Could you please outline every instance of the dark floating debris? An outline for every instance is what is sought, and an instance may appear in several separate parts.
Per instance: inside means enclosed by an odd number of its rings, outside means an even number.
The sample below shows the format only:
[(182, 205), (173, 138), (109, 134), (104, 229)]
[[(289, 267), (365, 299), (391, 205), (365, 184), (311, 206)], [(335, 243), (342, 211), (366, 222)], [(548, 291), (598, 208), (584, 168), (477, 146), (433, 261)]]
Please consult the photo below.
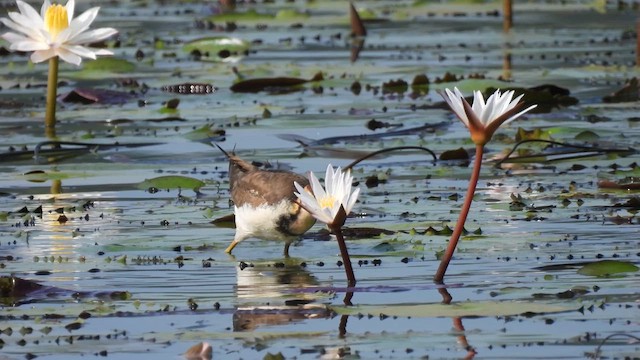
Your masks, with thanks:
[(382, 94), (398, 93), (400, 94), (405, 92), (408, 90), (409, 86), (407, 82), (401, 79), (396, 79), (398, 80), (391, 80), (382, 84)]
[(449, 150), (445, 151), (440, 154), (439, 160), (444, 161), (462, 161), (468, 164), (470, 160), (470, 156), (468, 152), (463, 148), (457, 148), (459, 149)]
[(165, 92), (175, 93), (183, 95), (206, 95), (215, 93), (217, 90), (217, 88), (210, 84), (196, 83), (185, 83), (181, 84), (162, 86), (161, 90)]
[(611, 180), (602, 180), (598, 181), (598, 187), (602, 189), (608, 189), (631, 190), (640, 190), (640, 178), (636, 177), (624, 177), (626, 178), (615, 181)]
[(603, 102), (608, 103), (634, 102), (640, 100), (640, 89), (637, 76), (628, 80), (622, 88), (609, 95), (603, 97)]
[(130, 92), (125, 92), (113, 90), (86, 88), (75, 88), (75, 89), (65, 94), (61, 95), (59, 99), (63, 102), (85, 104), (85, 105), (99, 103), (101, 104), (118, 105), (126, 103), (134, 97)]
[(298, 91), (302, 89), (301, 86), (309, 82), (318, 82), (324, 80), (322, 73), (318, 71), (313, 78), (309, 80), (300, 78), (284, 77), (262, 78), (258, 78), (243, 80), (231, 86), (230, 91), (242, 93), (255, 93), (263, 91), (266, 91), (274, 93), (284, 93)]

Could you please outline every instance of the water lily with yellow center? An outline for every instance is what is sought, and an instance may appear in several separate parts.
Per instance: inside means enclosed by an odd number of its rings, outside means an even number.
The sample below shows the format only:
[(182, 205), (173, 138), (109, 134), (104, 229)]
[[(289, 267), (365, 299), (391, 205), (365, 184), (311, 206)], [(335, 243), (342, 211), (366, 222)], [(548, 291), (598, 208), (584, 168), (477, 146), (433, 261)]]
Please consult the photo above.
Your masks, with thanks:
[(17, 4), (19, 12), (8, 12), (8, 18), (0, 18), (1, 22), (14, 32), (3, 33), (2, 38), (10, 43), (10, 50), (16, 51), (33, 52), (31, 59), (35, 64), (49, 59), (58, 56), (64, 61), (72, 64), (79, 65), (83, 58), (95, 59), (97, 55), (112, 55), (112, 52), (104, 49), (92, 49), (83, 45), (85, 45), (101, 41), (117, 33), (114, 28), (102, 28), (89, 30), (90, 25), (95, 20), (100, 7), (91, 8), (74, 19), (75, 0), (69, 0), (65, 6), (58, 4), (52, 4), (49, 0), (45, 0), (39, 13), (26, 2), (18, 0)]
[[(356, 281), (347, 248), (341, 228), (344, 224), (347, 217), (354, 205), (360, 192), (360, 188), (353, 189), (352, 183), (353, 179), (349, 171), (345, 172), (339, 167), (335, 169), (329, 164), (326, 170), (324, 188), (312, 172), (309, 177), (311, 187), (310, 191), (296, 182), (294, 184), (298, 192), (295, 193), (301, 204), (301, 206), (314, 216), (319, 221), (324, 222), (335, 235), (339, 246), (349, 286), (355, 286)], [(345, 304), (350, 305), (353, 293), (349, 292), (344, 300)]]
[(308, 192), (297, 183), (294, 184), (298, 191), (296, 195), (300, 200), (303, 207), (313, 215), (316, 219), (329, 225), (333, 225), (337, 222), (341, 222), (340, 226), (344, 224), (344, 219), (338, 217), (342, 207), (346, 217), (351, 210), (357, 199), (360, 189), (352, 190), (352, 184), (353, 178), (349, 172), (344, 172), (339, 166), (336, 170), (330, 165), (326, 168), (325, 184), (324, 188), (312, 172), (309, 176), (312, 193)]
[(0, 22), (15, 32), (6, 32), (0, 37), (10, 43), (9, 49), (13, 51), (33, 52), (30, 58), (32, 62), (37, 63), (49, 60), (45, 117), (45, 132), (48, 137), (55, 139), (56, 107), (59, 59), (75, 65), (80, 65), (83, 57), (93, 59), (100, 55), (114, 55), (111, 51), (103, 49), (93, 49), (83, 45), (90, 44), (101, 41), (117, 33), (113, 28), (88, 29), (97, 16), (100, 7), (92, 8), (84, 12), (79, 16), (74, 18), (75, 0), (68, 0), (65, 6), (58, 4), (53, 4), (48, 0), (44, 0), (40, 13), (24, 1), (17, 0), (17, 5), (19, 12), (8, 12), (8, 18), (0, 18)]

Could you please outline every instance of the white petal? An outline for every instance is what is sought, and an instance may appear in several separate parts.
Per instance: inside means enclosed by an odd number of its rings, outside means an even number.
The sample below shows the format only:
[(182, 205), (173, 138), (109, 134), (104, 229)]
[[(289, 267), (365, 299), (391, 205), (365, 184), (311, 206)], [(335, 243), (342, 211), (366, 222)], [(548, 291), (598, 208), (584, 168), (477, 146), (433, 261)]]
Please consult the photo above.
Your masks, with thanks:
[(521, 94), (513, 100), (510, 102), (508, 110), (509, 110), (513, 109), (516, 105), (517, 106), (521, 99), (523, 98), (524, 94)]
[(496, 109), (497, 114), (496, 118), (500, 116), (517, 105), (517, 101), (515, 104), (511, 101), (513, 97), (515, 91), (511, 90), (504, 93), (503, 97), (500, 99), (501, 101), (500, 105), (498, 109)]
[(96, 55), (95, 52), (88, 48), (83, 46), (77, 45), (65, 45), (64, 48), (70, 52), (71, 52), (79, 56), (92, 59), (96, 59)]
[(498, 110), (500, 106), (501, 95), (500, 90), (496, 90), (487, 100), (485, 108), (480, 118), (482, 122), (486, 125), (492, 122), (499, 115)]
[(45, 18), (47, 9), (51, 6), (50, 0), (44, 0), (43, 4), (41, 8), (40, 14), (42, 19), (44, 19)]
[(70, 38), (74, 37), (88, 29), (91, 24), (95, 19), (99, 11), (99, 7), (95, 7), (86, 11), (76, 18), (70, 21), (69, 27), (71, 34)]
[(13, 41), (10, 47), (11, 50), (26, 52), (36, 51), (41, 50), (48, 50), (50, 47), (42, 42), (34, 41), (25, 37), (23, 41)]
[[(19, 27), (27, 29), (34, 30), (40, 28), (44, 28), (44, 23), (40, 21), (34, 21), (23, 14), (14, 12), (8, 13), (10, 19), (14, 22), (13, 27)], [(23, 29), (19, 31), (24, 32)]]
[(36, 51), (32, 54), (30, 58), (33, 63), (37, 63), (45, 61), (57, 55), (56, 51), (52, 48), (46, 50)]
[(348, 215), (351, 211), (356, 202), (360, 192), (360, 188), (358, 186), (351, 194), (349, 198), (348, 202), (345, 206), (345, 209)]
[(312, 172), (309, 174), (309, 178), (311, 185), (313, 193), (316, 199), (320, 199), (326, 197), (326, 192), (313, 173)]
[(334, 189), (334, 180), (335, 174), (333, 170), (333, 168), (331, 164), (329, 164), (326, 169), (325, 174), (325, 181), (324, 179), (325, 185), (326, 193), (332, 195), (335, 193)]
[(66, 49), (66, 47), (59, 47), (56, 52), (60, 59), (68, 63), (69, 63), (73, 64), (77, 66), (81, 64), (82, 60), (82, 58), (74, 53)]
[(103, 49), (98, 49), (93, 52), (98, 56), (106, 56), (113, 55), (115, 54), (111, 51)]
[[(24, 15), (29, 21), (30, 22), (37, 23), (39, 22), (44, 23), (43, 19), (40, 15), (35, 9), (28, 4), (22, 1), (17, 1), (17, 5), (22, 15)], [(22, 24), (26, 26), (26, 22)]]
[(68, 19), (71, 22), (74, 16), (75, 6), (75, 0), (69, 0), (65, 6), (66, 11), (67, 9)]
[(24, 41), (29, 40), (33, 40), (29, 37), (25, 36), (24, 35), (11, 32), (8, 32), (4, 34), (0, 36), (0, 37), (4, 39), (8, 42), (10, 43)]
[(39, 41), (46, 42), (46, 37), (42, 35), (42, 31), (39, 31), (37, 27), (26, 27), (5, 18), (1, 18), (0, 20), (4, 25), (13, 30), (23, 34), (35, 41)]
[(446, 87), (445, 92), (446, 96), (444, 97), (446, 102), (448, 103), (450, 107), (454, 112), (463, 122), (468, 127), (469, 122), (465, 112), (464, 107), (461, 100), (463, 97), (459, 90), (455, 86), (454, 88), (455, 94)]
[(76, 35), (74, 36), (70, 36), (67, 42), (71, 44), (77, 44), (75, 45), (85, 44), (89, 44), (101, 41), (117, 33), (118, 31), (112, 28), (100, 28), (98, 29), (90, 30)]
[(537, 107), (537, 105), (533, 105), (524, 110), (511, 117), (502, 124), (506, 124), (512, 121), (521, 116), (525, 113)]
[(472, 109), (477, 118), (481, 120), (480, 121), (484, 123), (484, 115), (488, 107), (488, 100), (486, 104), (485, 102), (482, 93), (479, 91), (474, 91), (474, 98), (472, 106)]
[(297, 196), (306, 208), (319, 208), (319, 206), (316, 198), (302, 187), (300, 187), (295, 195)]

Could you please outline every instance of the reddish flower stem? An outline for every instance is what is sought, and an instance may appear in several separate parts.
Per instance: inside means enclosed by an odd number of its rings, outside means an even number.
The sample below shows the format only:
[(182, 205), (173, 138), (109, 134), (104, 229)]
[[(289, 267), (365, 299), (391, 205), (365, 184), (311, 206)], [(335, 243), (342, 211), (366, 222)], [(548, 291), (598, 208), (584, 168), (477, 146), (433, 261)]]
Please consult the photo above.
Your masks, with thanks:
[(348, 286), (351, 287), (355, 286), (356, 280), (353, 270), (350, 258), (344, 238), (342, 233), (341, 226), (332, 226), (331, 230), (336, 236), (342, 258), (345, 271), (348, 281)]
[(461, 209), (459, 217), (450, 239), (446, 250), (442, 257), (439, 267), (434, 277), (434, 281), (437, 283), (442, 284), (446, 271), (457, 245), (459, 239), (464, 227), (470, 208), (478, 181), (481, 167), (484, 148), (484, 145), (476, 145), (476, 153), (471, 176), (469, 182), (467, 193), (465, 197), (463, 205)]

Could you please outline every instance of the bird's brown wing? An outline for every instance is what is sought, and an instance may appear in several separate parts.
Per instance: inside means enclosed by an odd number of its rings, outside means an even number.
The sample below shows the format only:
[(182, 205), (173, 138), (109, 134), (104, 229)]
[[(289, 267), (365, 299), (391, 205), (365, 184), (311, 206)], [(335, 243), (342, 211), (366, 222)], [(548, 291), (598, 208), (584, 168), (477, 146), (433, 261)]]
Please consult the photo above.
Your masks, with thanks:
[(255, 171), (250, 171), (237, 178), (231, 190), (231, 198), (237, 207), (245, 204), (249, 204), (255, 207), (265, 203), (271, 205), (279, 202), (284, 199), (295, 200), (296, 196), (293, 194), (296, 190), (294, 184), (294, 180), (304, 187), (309, 184), (308, 180), (304, 177), (295, 173), (280, 171), (270, 171), (259, 170)]

